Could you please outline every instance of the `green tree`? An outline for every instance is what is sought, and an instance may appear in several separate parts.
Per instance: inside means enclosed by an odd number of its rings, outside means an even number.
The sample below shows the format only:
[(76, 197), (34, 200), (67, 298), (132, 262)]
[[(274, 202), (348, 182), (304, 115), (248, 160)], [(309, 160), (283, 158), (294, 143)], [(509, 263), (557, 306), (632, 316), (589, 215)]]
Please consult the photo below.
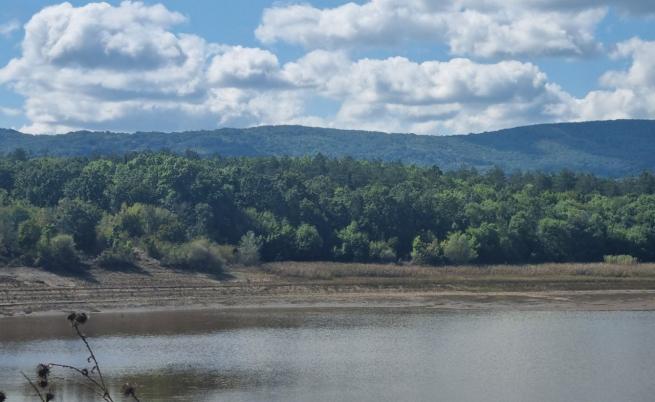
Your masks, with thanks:
[(504, 248), (501, 244), (501, 235), (497, 224), (488, 222), (484, 222), (478, 227), (473, 227), (468, 229), (466, 233), (477, 242), (477, 252), (479, 260), (488, 263), (501, 263), (505, 261), (506, 257), (504, 252)]
[(323, 241), (317, 229), (313, 225), (305, 224), (301, 224), (296, 231), (295, 245), (298, 258), (303, 259), (315, 259), (321, 256)]
[(73, 200), (65, 198), (58, 203), (56, 214), (57, 218), (57, 224), (61, 232), (71, 235), (75, 243), (79, 249), (90, 254), (96, 247), (96, 226), (101, 218), (101, 211), (93, 204), (77, 199)]
[(292, 258), (296, 247), (296, 230), (287, 219), (280, 219), (273, 213), (269, 211), (259, 212), (251, 208), (248, 212), (256, 233), (260, 235), (263, 240), (261, 251), (261, 258), (266, 261), (285, 260)]
[(369, 245), (369, 254), (370, 260), (374, 261), (388, 263), (397, 261), (397, 255), (394, 247), (392, 242), (384, 241), (372, 241)]
[(368, 235), (360, 231), (358, 223), (356, 221), (352, 221), (349, 225), (338, 232), (337, 237), (340, 241), (340, 246), (335, 249), (335, 254), (338, 258), (351, 261), (366, 261), (369, 256), (369, 242)]
[(454, 232), (449, 234), (448, 238), (444, 241), (443, 248), (444, 255), (449, 262), (459, 265), (469, 263), (476, 259), (478, 257), (477, 250), (477, 245), (474, 238), (464, 233), (458, 232)]
[(65, 159), (43, 158), (26, 161), (22, 165), (22, 169), (16, 173), (13, 190), (15, 195), (28, 201), (35, 206), (55, 206), (63, 195), (67, 182), (71, 180), (79, 174), (81, 167), (80, 161), (73, 159)]
[(260, 252), (262, 245), (262, 241), (260, 237), (256, 236), (254, 232), (250, 231), (241, 237), (237, 250), (238, 250), (238, 261), (242, 264), (247, 266), (258, 265), (260, 262)]
[(431, 232), (427, 234), (417, 236), (413, 239), (411, 256), (413, 263), (421, 265), (438, 265), (444, 263), (443, 250), (441, 245)]
[(619, 180), (572, 172), (533, 172), (508, 174), (497, 169), (481, 173), (473, 169), (452, 170), (346, 158), (306, 157), (205, 158), (185, 157), (166, 152), (147, 152), (92, 160), (81, 158), (0, 158), (0, 263), (33, 264), (42, 240), (69, 233), (86, 258), (104, 254), (104, 262), (122, 254), (128, 260), (132, 249), (145, 249), (149, 255), (164, 258), (165, 250), (176, 250), (198, 238), (223, 244), (221, 256), (227, 256), (249, 229), (261, 243), (258, 250), (261, 260), (314, 259), (324, 258), (345, 261), (389, 261), (411, 257), (418, 264), (443, 264), (449, 256), (445, 256), (452, 232), (463, 233), (471, 240), (467, 260), (482, 264), (557, 261), (600, 261), (603, 255), (631, 254), (643, 261), (655, 261), (655, 179), (652, 173)]
[(66, 184), (64, 191), (64, 195), (69, 198), (74, 199), (78, 198), (87, 202), (92, 203), (103, 209), (108, 209), (111, 203), (110, 196), (110, 191), (116, 168), (115, 162), (107, 160), (94, 160), (85, 165), (78, 176), (73, 178)]
[(219, 248), (216, 244), (206, 239), (198, 239), (179, 245), (168, 245), (161, 261), (166, 265), (176, 268), (197, 271), (209, 272), (215, 275), (222, 274), (224, 265)]
[(80, 270), (81, 266), (81, 262), (76, 250), (74, 241), (71, 235), (60, 234), (50, 238), (42, 238), (38, 247), (38, 255), (37, 264), (42, 266), (47, 269), (62, 272), (75, 272)]
[(39, 241), (43, 234), (43, 227), (36, 219), (32, 218), (19, 224), (17, 236), (18, 245), (26, 259), (32, 261), (36, 256), (36, 248)]

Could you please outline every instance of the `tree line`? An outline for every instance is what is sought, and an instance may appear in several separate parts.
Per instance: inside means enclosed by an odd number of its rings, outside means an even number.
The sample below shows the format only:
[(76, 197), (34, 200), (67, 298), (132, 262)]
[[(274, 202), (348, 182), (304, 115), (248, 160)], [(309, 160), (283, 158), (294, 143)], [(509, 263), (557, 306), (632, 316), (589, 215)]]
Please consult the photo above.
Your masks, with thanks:
[(555, 173), (462, 170), (444, 172), (437, 168), (343, 158), (332, 159), (319, 155), (308, 157), (214, 158), (202, 159), (191, 153), (176, 155), (169, 153), (138, 153), (112, 158), (27, 158), (24, 152), (17, 151), (0, 158), (0, 262), (6, 265), (32, 265), (54, 270), (81, 268), (90, 261), (110, 268), (133, 265), (140, 252), (171, 267), (220, 271), (226, 261), (253, 264), (262, 261), (297, 260), (322, 260), (375, 262), (395, 262), (401, 260), (430, 265), (475, 263), (480, 264), (601, 261), (605, 255), (630, 255), (643, 261), (655, 261), (655, 176), (648, 172), (632, 178), (611, 179), (566, 171)]

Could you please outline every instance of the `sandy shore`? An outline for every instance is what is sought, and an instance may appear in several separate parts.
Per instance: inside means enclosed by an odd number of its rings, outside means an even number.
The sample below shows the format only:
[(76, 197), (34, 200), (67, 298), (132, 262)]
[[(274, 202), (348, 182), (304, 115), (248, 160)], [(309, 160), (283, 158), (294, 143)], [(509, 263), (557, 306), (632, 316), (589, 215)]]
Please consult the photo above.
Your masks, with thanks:
[(235, 296), (213, 300), (182, 299), (154, 300), (97, 300), (80, 302), (72, 301), (35, 302), (18, 305), (3, 305), (0, 316), (16, 316), (66, 314), (71, 311), (80, 311), (116, 313), (163, 311), (204, 310), (208, 309), (225, 310), (252, 309), (327, 309), (350, 308), (416, 308), (442, 310), (490, 310), (501, 311), (506, 310), (541, 311), (655, 311), (655, 291), (621, 291), (579, 291), (511, 293), (507, 292), (412, 292), (374, 291), (359, 293), (351, 293), (303, 295), (249, 296)]
[(357, 277), (322, 280), (282, 276), (270, 273), (275, 269), (234, 269), (226, 278), (215, 278), (205, 274), (177, 272), (152, 266), (132, 272), (111, 272), (93, 268), (86, 277), (64, 277), (30, 268), (13, 268), (0, 270), (0, 315), (13, 316), (60, 313), (75, 310), (97, 312), (179, 310), (188, 309), (258, 309), (341, 308), (410, 307), (451, 310), (655, 310), (655, 282), (642, 279), (619, 278), (517, 277), (466, 277), (405, 277), (385, 278)]

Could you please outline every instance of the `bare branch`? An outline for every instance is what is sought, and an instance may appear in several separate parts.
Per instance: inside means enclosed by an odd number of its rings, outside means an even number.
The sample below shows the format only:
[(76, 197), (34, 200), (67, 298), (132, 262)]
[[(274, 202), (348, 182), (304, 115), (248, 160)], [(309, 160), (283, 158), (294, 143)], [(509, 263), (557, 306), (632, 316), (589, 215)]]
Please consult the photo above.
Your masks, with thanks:
[(46, 400), (34, 382), (23, 372), (21, 372), (21, 373), (26, 380), (27, 380), (29, 384), (34, 390), (37, 395), (42, 402), (46, 402)]

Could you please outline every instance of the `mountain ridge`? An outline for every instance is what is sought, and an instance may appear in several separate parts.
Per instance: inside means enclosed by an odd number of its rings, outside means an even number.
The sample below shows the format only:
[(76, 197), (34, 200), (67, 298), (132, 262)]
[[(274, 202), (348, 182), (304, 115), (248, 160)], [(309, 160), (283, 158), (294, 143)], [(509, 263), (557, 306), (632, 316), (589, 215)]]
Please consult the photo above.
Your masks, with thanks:
[(125, 133), (80, 131), (57, 135), (36, 135), (24, 134), (12, 129), (0, 129), (0, 152), (5, 153), (21, 148), (36, 156), (75, 156), (120, 155), (128, 152), (168, 150), (180, 153), (190, 149), (202, 156), (218, 155), (227, 156), (302, 156), (320, 153), (330, 157), (351, 157), (358, 159), (398, 161), (420, 165), (436, 165), (446, 170), (468, 167), (486, 169), (497, 166), (507, 170), (536, 170), (553, 171), (565, 169), (608, 176), (623, 176), (637, 174), (645, 170), (655, 170), (655, 120), (609, 120), (587, 122), (540, 124), (465, 135), (434, 136), (286, 125), (175, 132), (147, 132)]

